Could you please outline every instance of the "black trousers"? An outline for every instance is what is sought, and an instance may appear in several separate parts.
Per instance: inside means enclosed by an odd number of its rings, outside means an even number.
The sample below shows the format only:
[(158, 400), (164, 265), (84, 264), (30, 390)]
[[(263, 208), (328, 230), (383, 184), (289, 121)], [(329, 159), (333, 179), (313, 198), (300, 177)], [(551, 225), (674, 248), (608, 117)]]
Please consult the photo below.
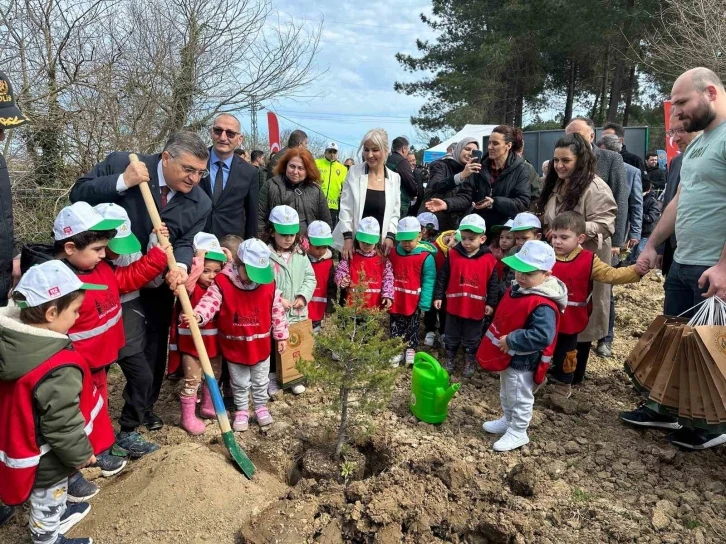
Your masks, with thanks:
[(577, 352), (577, 365), (572, 380), (572, 384), (578, 384), (582, 382), (584, 378), (589, 357), (592, 345), (591, 342), (577, 342), (576, 346)]
[(438, 330), (440, 334), (445, 334), (446, 315), (445, 308), (443, 304), (441, 310), (437, 310), (433, 307), (424, 314), (424, 328), (426, 333), (431, 332), (435, 332), (436, 330), (437, 316), (439, 325)]
[(144, 354), (152, 373), (152, 385), (147, 402), (147, 410), (151, 410), (158, 398), (165, 375), (167, 358), (167, 348), (169, 331), (174, 300), (174, 295), (165, 283), (159, 288), (141, 289), (141, 299), (147, 323), (147, 341)]
[(408, 316), (397, 314), (390, 314), (390, 333), (392, 337), (402, 337), (410, 349), (414, 349), (418, 348), (419, 338), (420, 312), (418, 308), (412, 315)]
[(149, 400), (153, 385), (153, 377), (152, 370), (143, 352), (139, 352), (120, 359), (118, 363), (126, 379), (126, 385), (123, 392), (124, 403), (119, 420), (121, 431), (132, 432), (142, 424), (145, 411), (149, 405)]
[(481, 342), (482, 338), (483, 324), (481, 320), (477, 320), (465, 318), (453, 315), (448, 315), (446, 319), (445, 338), (445, 346), (448, 351), (456, 352), (462, 344), (467, 353), (476, 352)]
[[(575, 375), (577, 362), (576, 355), (578, 346), (577, 339), (577, 334), (567, 334), (559, 333), (553, 356), (552, 367), (552, 377), (556, 380), (568, 384), (572, 384)], [(575, 351), (575, 355), (571, 354), (569, 360), (567, 355)], [(583, 364), (587, 365), (587, 358)], [(573, 355), (575, 358), (573, 362)]]

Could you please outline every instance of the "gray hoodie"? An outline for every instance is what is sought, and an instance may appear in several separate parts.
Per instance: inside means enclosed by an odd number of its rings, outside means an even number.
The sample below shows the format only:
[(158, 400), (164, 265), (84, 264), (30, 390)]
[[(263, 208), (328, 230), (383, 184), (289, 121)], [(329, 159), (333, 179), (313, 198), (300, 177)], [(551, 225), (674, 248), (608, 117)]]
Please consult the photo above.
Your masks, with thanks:
[[(541, 358), (541, 352), (554, 340), (557, 330), (557, 317), (552, 309), (547, 306), (539, 306), (528, 317), (523, 328), (514, 331), (507, 335), (507, 344), (514, 350), (518, 352), (533, 352), (526, 355), (514, 355), (510, 364), (513, 369), (524, 371), (535, 371)], [(510, 295), (514, 298), (534, 294), (546, 297), (554, 301), (562, 314), (567, 306), (567, 289), (563, 282), (551, 275), (540, 285), (531, 289), (523, 289), (514, 281)]]

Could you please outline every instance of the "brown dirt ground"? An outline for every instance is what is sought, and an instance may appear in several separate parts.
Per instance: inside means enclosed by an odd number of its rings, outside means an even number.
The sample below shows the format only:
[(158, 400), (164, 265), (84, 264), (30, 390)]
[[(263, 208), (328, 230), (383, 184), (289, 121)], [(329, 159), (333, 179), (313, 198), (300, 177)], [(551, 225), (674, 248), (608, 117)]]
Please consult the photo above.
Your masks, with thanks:
[[(481, 373), (464, 385), (450, 405), (450, 418), (439, 427), (417, 422), (408, 411), (410, 372), (403, 373), (389, 409), (376, 415), (376, 433), (360, 448), (367, 456), (366, 479), (347, 483), (301, 478), (299, 463), (309, 445), (319, 440), (329, 397), (316, 388), (297, 398), (288, 394), (270, 406), (276, 423), (265, 433), (254, 426), (238, 438), (259, 469), (250, 483), (226, 460), (216, 427), (211, 422), (205, 435), (194, 439), (175, 426), (179, 421), (175, 384), (166, 384), (157, 410), (169, 425), (151, 437), (164, 446), (159, 453), (131, 464), (119, 478), (97, 479), (103, 491), (92, 500), (93, 511), (72, 534), (92, 536), (97, 543), (298, 543), (302, 542), (411, 543), (446, 542), (548, 544), (606, 542), (679, 543), (726, 542), (726, 506), (723, 447), (696, 454), (679, 451), (667, 443), (663, 432), (628, 428), (619, 422), (617, 413), (639, 402), (621, 365), (638, 337), (663, 306), (662, 282), (651, 274), (639, 286), (616, 288), (618, 316), (613, 360), (592, 357), (585, 384), (577, 388), (570, 402), (551, 403), (548, 392), (538, 393), (530, 434), (531, 443), (518, 451), (498, 455), (490, 449), (494, 439), (481, 431), (482, 420), (499, 416), (498, 378)], [(0, 541), (10, 543), (27, 541), (24, 512), (7, 528), (0, 529)], [(123, 378), (114, 373), (111, 412), (118, 414)]]

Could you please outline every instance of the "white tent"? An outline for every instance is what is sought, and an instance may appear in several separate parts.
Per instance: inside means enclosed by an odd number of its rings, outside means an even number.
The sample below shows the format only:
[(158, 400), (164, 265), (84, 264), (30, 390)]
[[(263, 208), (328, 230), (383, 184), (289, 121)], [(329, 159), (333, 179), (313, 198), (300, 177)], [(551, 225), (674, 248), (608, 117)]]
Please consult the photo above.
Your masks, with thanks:
[(448, 147), (453, 143), (458, 143), (463, 137), (472, 137), (476, 139), (481, 149), (483, 150), (483, 139), (489, 137), (492, 131), (497, 125), (481, 125), (467, 124), (458, 132), (453, 136), (445, 140), (436, 146), (424, 151), (424, 162), (427, 163), (444, 156)]

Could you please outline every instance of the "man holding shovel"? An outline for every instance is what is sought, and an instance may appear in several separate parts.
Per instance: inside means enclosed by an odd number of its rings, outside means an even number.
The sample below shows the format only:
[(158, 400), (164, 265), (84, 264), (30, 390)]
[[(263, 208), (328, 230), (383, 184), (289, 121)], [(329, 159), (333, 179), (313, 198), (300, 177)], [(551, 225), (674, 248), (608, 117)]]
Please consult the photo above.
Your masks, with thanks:
[[(204, 226), (211, 209), (211, 201), (198, 185), (201, 179), (208, 174), (207, 167), (209, 152), (203, 141), (194, 133), (181, 131), (171, 135), (160, 154), (139, 156), (139, 161), (131, 162), (128, 153), (114, 152), (75, 182), (70, 195), (71, 202), (84, 201), (92, 205), (111, 202), (119, 204), (128, 212), (133, 232), (141, 242), (143, 248), (147, 247), (153, 227), (138, 186), (147, 181), (162, 220), (167, 227), (178, 265), (176, 272), (179, 282), (185, 283), (193, 255), (192, 243), (194, 237)], [(150, 430), (162, 429), (163, 421), (153, 413), (153, 406), (158, 398), (165, 373), (168, 335), (174, 298), (174, 294), (166, 285), (141, 289), (141, 298), (147, 321), (147, 342), (145, 354), (154, 375), (153, 386), (143, 423)]]

